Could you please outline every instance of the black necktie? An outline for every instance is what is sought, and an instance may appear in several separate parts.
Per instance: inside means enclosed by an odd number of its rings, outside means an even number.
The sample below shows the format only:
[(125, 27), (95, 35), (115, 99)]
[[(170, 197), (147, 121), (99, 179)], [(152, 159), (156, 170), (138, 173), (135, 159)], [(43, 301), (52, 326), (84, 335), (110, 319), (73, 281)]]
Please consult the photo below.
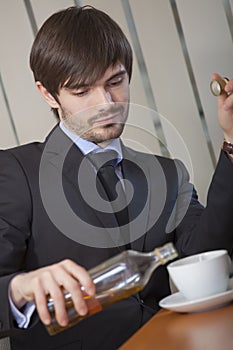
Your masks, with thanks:
[[(111, 203), (112, 207), (118, 223), (120, 227), (128, 224), (129, 220), (128, 215), (127, 204), (125, 194), (120, 180), (115, 171), (115, 168), (117, 164), (117, 152), (111, 150), (107, 151), (88, 155), (88, 159), (92, 162), (95, 167), (97, 171), (97, 175), (101, 183), (104, 188), (108, 198)], [(129, 242), (128, 237), (129, 231), (127, 226), (122, 232), (125, 238), (125, 242)]]

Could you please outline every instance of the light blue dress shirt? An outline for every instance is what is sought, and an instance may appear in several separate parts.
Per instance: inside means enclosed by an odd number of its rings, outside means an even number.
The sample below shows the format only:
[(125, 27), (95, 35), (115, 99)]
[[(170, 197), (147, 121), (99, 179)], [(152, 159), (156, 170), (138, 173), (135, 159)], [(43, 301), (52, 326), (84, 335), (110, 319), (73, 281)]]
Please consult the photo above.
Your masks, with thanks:
[(113, 150), (117, 152), (118, 156), (118, 164), (122, 159), (122, 153), (121, 144), (119, 138), (111, 140), (111, 142), (104, 148), (99, 147), (99, 146), (92, 142), (83, 139), (68, 129), (66, 128), (64, 124), (60, 122), (59, 126), (60, 126), (61, 130), (67, 135), (80, 150), (85, 156), (89, 153), (94, 152), (92, 153), (97, 153), (109, 150)]

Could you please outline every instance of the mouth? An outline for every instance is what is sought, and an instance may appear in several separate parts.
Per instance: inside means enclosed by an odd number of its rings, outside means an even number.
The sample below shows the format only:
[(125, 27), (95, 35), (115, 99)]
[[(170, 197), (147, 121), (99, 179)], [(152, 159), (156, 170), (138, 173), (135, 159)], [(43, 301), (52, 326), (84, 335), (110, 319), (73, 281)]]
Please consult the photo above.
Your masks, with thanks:
[(122, 123), (120, 118), (120, 114), (116, 114), (116, 115), (109, 116), (104, 118), (96, 119), (93, 124), (93, 125), (97, 126), (102, 125), (107, 125), (111, 124)]

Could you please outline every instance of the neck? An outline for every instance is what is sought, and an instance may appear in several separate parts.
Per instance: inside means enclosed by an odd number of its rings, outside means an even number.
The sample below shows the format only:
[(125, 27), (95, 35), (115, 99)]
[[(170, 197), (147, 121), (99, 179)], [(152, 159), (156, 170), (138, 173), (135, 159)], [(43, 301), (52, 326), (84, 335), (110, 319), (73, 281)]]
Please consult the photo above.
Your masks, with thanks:
[(104, 141), (100, 143), (96, 143), (98, 147), (102, 148), (106, 148), (111, 142), (113, 140), (106, 140), (108, 141)]

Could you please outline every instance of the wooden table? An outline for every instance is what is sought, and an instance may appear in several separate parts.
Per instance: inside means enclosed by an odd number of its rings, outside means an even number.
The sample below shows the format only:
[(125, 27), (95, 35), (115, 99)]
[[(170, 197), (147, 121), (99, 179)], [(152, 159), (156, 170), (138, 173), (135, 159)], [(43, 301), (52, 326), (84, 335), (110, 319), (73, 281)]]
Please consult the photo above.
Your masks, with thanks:
[(177, 313), (172, 311), (164, 310), (159, 311), (155, 316), (127, 341), (119, 350), (233, 350), (233, 304), (232, 304), (207, 312), (187, 314)]

